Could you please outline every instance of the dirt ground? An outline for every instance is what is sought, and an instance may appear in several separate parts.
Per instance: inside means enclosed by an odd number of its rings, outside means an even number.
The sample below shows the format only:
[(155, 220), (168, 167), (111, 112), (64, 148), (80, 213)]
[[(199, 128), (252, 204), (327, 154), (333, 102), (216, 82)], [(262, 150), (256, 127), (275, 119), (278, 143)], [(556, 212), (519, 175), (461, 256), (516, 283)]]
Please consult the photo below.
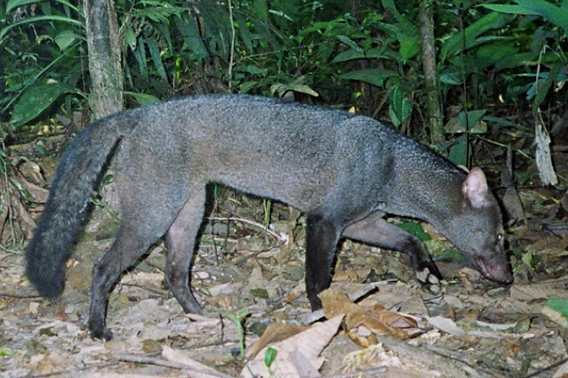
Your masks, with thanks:
[[(106, 325), (115, 333), (112, 341), (91, 340), (86, 328), (92, 266), (111, 245), (117, 223), (103, 208), (97, 207), (67, 267), (67, 285), (64, 294), (54, 302), (40, 298), (24, 277), (23, 246), (0, 249), (0, 377), (234, 377), (238, 376), (277, 377), (568, 377), (567, 326), (568, 273), (566, 258), (568, 251), (566, 196), (562, 192), (531, 190), (519, 192), (529, 218), (507, 228), (516, 282), (506, 287), (495, 285), (465, 266), (446, 241), (425, 223), (419, 223), (432, 239), (426, 243), (446, 280), (437, 294), (421, 289), (402, 255), (345, 240), (340, 245), (330, 297), (324, 301), (326, 316), (311, 315), (305, 293), (303, 264), (305, 234), (302, 215), (287, 206), (273, 203), (268, 230), (263, 225), (267, 202), (225, 190), (217, 193), (212, 203), (213, 210), (204, 230), (193, 268), (192, 287), (204, 310), (204, 316), (185, 315), (163, 282), (165, 251), (163, 242), (157, 243), (143, 260), (125, 274), (110, 296)], [(276, 362), (264, 362), (271, 353), (261, 348), (276, 344)], [(112, 203), (112, 184), (104, 197)], [(240, 357), (242, 340), (248, 358)], [(355, 304), (344, 295), (357, 299)]]

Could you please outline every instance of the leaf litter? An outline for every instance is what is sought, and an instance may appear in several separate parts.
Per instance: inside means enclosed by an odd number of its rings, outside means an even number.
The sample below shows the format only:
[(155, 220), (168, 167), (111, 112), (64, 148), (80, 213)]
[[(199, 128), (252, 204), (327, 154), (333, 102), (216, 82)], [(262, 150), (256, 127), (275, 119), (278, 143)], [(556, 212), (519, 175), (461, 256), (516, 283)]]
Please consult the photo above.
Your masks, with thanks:
[[(164, 284), (165, 248), (162, 242), (156, 244), (145, 258), (124, 275), (110, 296), (107, 320), (115, 338), (107, 343), (89, 338), (86, 328), (89, 300), (90, 275), (94, 264), (110, 246), (117, 223), (106, 211), (97, 208), (68, 266), (67, 287), (62, 297), (52, 302), (38, 297), (23, 275), (22, 250), (0, 250), (0, 377), (42, 376), (75, 377), (249, 377), (561, 377), (567, 375), (567, 276), (568, 235), (564, 227), (568, 213), (566, 196), (554, 201), (554, 193), (540, 189), (520, 191), (511, 212), (518, 221), (511, 227), (515, 283), (510, 287), (495, 286), (457, 260), (437, 261), (444, 278), (440, 293), (425, 292), (412, 277), (412, 270), (402, 263), (406, 256), (345, 240), (339, 248), (331, 290), (321, 293), (325, 311), (311, 314), (305, 294), (303, 255), (305, 234), (300, 213), (286, 206), (275, 203), (268, 231), (264, 225), (264, 202), (226, 190), (213, 201), (213, 213), (205, 228), (192, 272), (192, 288), (204, 308), (204, 316), (185, 314)], [(244, 320), (247, 357), (239, 355), (239, 324), (220, 314), (220, 310), (235, 314), (246, 307), (249, 314)], [(429, 250), (448, 250), (448, 244), (427, 225), (420, 225), (432, 237)], [(46, 195), (38, 186), (19, 176), (18, 183), (32, 189), (35, 197)], [(113, 205), (112, 183), (102, 190), (105, 199)], [(22, 220), (22, 235), (27, 235), (31, 217)], [(274, 360), (267, 361), (268, 349), (276, 350)], [(7, 238), (4, 226), (2, 243)]]

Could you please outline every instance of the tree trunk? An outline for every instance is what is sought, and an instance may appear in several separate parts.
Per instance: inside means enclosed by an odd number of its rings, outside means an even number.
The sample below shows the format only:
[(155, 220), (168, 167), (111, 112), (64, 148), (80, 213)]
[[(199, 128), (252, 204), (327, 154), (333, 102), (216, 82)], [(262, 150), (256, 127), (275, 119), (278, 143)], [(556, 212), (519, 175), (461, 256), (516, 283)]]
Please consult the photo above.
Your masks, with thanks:
[(114, 0), (83, 0), (86, 22), (86, 35), (88, 47), (90, 76), (92, 83), (92, 87), (89, 103), (95, 119), (123, 110), (123, 80), (121, 60), (121, 43), (119, 35), (117, 17), (114, 8)]
[(430, 134), (431, 144), (438, 145), (445, 143), (445, 139), (438, 84), (435, 43), (433, 20), (433, 0), (421, 0), (419, 5), (420, 15), (420, 29), (422, 40), (422, 57), (427, 99), (427, 119), (430, 129)]

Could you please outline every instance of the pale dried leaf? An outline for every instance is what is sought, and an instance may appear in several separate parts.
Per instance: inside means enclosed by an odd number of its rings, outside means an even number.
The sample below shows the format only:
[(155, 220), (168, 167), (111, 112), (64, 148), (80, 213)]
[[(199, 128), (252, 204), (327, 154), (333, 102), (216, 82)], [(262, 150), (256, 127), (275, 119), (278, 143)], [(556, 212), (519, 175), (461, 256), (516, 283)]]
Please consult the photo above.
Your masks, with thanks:
[(255, 342), (248, 350), (245, 357), (249, 360), (253, 358), (264, 348), (270, 344), (276, 343), (293, 336), (307, 329), (305, 327), (289, 323), (270, 323), (267, 327), (260, 339)]
[(560, 278), (562, 279), (545, 281), (537, 283), (533, 283), (525, 285), (523, 284), (514, 284), (510, 290), (510, 296), (515, 299), (527, 301), (537, 299), (544, 299), (552, 297), (563, 298), (568, 298), (568, 291), (564, 289), (568, 286), (568, 278)]
[(439, 316), (434, 317), (427, 317), (428, 322), (433, 326), (438, 329), (448, 333), (452, 335), (464, 335), (465, 331), (456, 325), (456, 324), (453, 320)]
[(553, 378), (564, 378), (568, 377), (568, 362), (566, 362), (558, 368), (552, 377)]
[(94, 373), (88, 373), (78, 374), (77, 377), (82, 378), (156, 378), (156, 376), (154, 375), (142, 374), (129, 374), (111, 373), (107, 372), (103, 373), (98, 373), (92, 372)]
[(543, 306), (541, 310), (541, 313), (545, 315), (550, 319), (561, 326), (565, 328), (568, 328), (568, 319), (567, 319), (560, 313), (547, 306)]
[(558, 181), (552, 162), (550, 151), (550, 146), (551, 140), (547, 131), (540, 122), (537, 121), (535, 128), (535, 141), (537, 146), (535, 160), (541, 180), (544, 185), (556, 185)]
[(191, 369), (191, 374), (189, 375), (193, 378), (218, 378), (219, 376), (217, 371), (192, 359), (187, 356), (183, 352), (179, 350), (175, 350), (170, 347), (165, 345), (162, 350), (162, 357), (166, 360), (184, 365)]
[[(241, 372), (240, 376), (244, 378), (252, 378), (254, 374), (261, 376), (276, 376), (284, 378), (301, 377), (300, 373), (296, 367), (290, 356), (291, 353), (300, 353), (316, 370), (320, 368), (324, 361), (318, 357), (321, 352), (337, 332), (343, 318), (343, 316), (339, 316), (322, 323), (317, 324), (306, 330), (292, 337), (269, 346), (277, 351), (276, 357), (270, 368), (270, 373), (264, 363), (264, 359), (267, 347), (262, 350)], [(306, 369), (305, 365), (302, 369)]]
[(290, 359), (294, 365), (301, 378), (317, 378), (321, 377), (318, 371), (306, 358), (303, 354), (296, 350), (289, 353)]

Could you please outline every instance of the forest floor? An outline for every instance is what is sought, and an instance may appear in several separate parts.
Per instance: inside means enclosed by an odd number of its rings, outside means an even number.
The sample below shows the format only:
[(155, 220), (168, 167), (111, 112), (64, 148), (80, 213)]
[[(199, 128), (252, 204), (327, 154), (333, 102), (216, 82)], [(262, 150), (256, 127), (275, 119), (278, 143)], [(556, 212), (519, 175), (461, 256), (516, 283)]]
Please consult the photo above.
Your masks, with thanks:
[[(566, 228), (568, 197), (561, 191), (538, 189), (519, 190), (526, 217), (508, 228), (507, 238), (515, 274), (514, 284), (503, 287), (490, 282), (464, 264), (448, 243), (427, 224), (419, 223), (432, 239), (426, 243), (445, 279), (439, 293), (426, 292), (415, 280), (404, 255), (345, 240), (339, 245), (332, 287), (324, 299), (325, 315), (310, 313), (303, 282), (305, 233), (302, 214), (287, 206), (273, 202), (269, 228), (263, 226), (267, 202), (228, 190), (216, 191), (193, 266), (192, 287), (203, 308), (204, 316), (186, 315), (164, 284), (165, 246), (160, 240), (133, 269), (126, 273), (110, 295), (106, 324), (115, 334), (111, 341), (92, 340), (87, 331), (91, 269), (111, 244), (118, 223), (103, 208), (97, 207), (67, 267), (67, 287), (61, 298), (51, 301), (40, 298), (24, 276), (23, 248), (0, 248), (0, 377), (295, 377), (542, 377), (568, 377), (568, 320), (561, 314), (568, 298), (568, 236)], [(27, 239), (39, 211), (17, 205), (12, 193), (14, 225)], [(53, 161), (38, 161), (47, 178), (53, 173)], [(101, 190), (106, 201), (113, 203), (112, 183)], [(2, 245), (6, 246), (13, 230), (4, 227)], [(17, 180), (41, 184), (40, 180), (24, 174)], [(240, 341), (244, 342), (247, 358), (241, 357)], [(277, 359), (266, 362), (273, 350)], [(41, 198), (40, 188), (30, 185)], [(244, 325), (244, 336), (237, 324)]]

